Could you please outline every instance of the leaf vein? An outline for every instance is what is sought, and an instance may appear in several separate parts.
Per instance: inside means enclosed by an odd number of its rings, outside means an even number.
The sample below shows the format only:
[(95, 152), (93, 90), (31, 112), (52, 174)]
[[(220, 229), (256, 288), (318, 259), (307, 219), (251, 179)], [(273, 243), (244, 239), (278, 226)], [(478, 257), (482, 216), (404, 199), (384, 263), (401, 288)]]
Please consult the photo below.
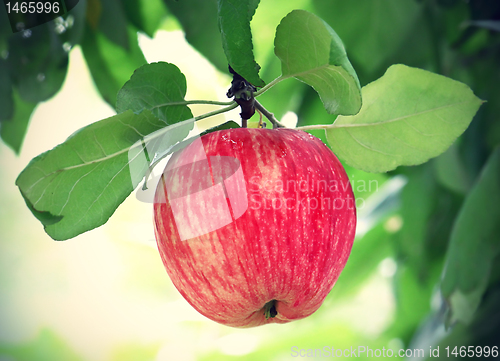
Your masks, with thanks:
[(418, 113), (411, 114), (379, 122), (373, 123), (366, 123), (344, 124), (338, 124), (334, 123), (331, 125), (326, 126), (326, 128), (351, 128), (371, 126), (376, 126), (385, 125), (394, 122), (421, 115), (431, 112), (440, 110), (455, 106), (464, 103), (462, 102), (458, 102), (439, 107), (425, 110)]
[(352, 135), (350, 131), (346, 129), (346, 131), (352, 138), (354, 140), (360, 145), (365, 148), (371, 151), (377, 152), (379, 153), (393, 157), (395, 156), (392, 154), (386, 153), (376, 149), (368, 146), (362, 142)]

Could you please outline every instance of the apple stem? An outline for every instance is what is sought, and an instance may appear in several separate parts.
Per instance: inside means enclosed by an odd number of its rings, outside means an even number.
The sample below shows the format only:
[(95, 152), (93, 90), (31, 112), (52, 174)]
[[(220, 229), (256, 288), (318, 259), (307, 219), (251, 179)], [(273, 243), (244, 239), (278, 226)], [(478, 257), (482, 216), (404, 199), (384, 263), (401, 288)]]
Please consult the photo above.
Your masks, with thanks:
[(280, 127), (286, 127), (276, 119), (273, 113), (269, 112), (262, 104), (255, 99), (255, 108), (261, 112), (273, 125), (273, 129), (279, 128)]
[(264, 305), (264, 314), (267, 321), (267, 319), (276, 317), (278, 313), (276, 309), (276, 300), (271, 300)]

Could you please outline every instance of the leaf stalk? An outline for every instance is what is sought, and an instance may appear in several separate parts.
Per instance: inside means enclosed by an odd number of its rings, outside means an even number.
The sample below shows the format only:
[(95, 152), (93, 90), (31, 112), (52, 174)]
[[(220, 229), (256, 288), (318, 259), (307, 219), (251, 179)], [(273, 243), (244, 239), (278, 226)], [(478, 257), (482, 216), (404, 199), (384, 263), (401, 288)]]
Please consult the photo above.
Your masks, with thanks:
[(182, 101), (163, 103), (152, 107), (151, 109), (154, 109), (168, 106), (185, 105), (201, 104), (206, 105), (214, 105), (225, 106), (230, 105), (234, 102), (231, 101), (225, 102), (220, 101), (202, 100), (185, 100), (187, 101)]

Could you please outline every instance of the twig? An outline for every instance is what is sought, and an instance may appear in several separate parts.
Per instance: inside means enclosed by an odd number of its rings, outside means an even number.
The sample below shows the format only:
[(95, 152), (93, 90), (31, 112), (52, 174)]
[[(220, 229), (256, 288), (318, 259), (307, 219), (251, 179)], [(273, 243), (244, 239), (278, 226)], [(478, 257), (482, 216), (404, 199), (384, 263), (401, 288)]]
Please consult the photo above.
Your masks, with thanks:
[(284, 128), (285, 126), (276, 119), (273, 113), (269, 112), (262, 104), (255, 99), (255, 108), (259, 110), (273, 125), (273, 129), (279, 128), (282, 127)]
[(164, 103), (153, 106), (152, 109), (158, 108), (166, 106), (188, 105), (195, 104), (214, 105), (218, 105), (223, 106), (232, 105), (233, 101), (225, 102), (220, 101), (202, 100), (187, 100), (185, 101), (180, 101)]
[(269, 83), (254, 93), (255, 98), (256, 97), (262, 94), (278, 83), (287, 78), (288, 77), (279, 76)]
[(238, 107), (238, 104), (236, 102), (232, 101), (233, 102), (228, 103), (232, 105), (207, 113), (203, 114), (199, 116), (195, 117), (195, 121), (196, 121), (210, 117), (216, 115), (223, 113), (236, 108)]

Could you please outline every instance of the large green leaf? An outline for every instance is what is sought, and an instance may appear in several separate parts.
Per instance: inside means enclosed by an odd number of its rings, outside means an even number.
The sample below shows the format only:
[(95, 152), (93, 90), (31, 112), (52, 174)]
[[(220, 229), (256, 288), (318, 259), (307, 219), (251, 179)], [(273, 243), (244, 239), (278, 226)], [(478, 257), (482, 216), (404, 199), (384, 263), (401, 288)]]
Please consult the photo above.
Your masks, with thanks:
[(446, 77), (403, 65), (392, 65), (383, 77), (363, 87), (363, 106), (359, 113), (353, 116), (339, 116), (333, 125), (325, 126), (328, 142), (335, 153), (353, 167), (370, 172), (386, 172), (402, 165), (418, 165), (444, 152), (468, 126), (482, 103), (466, 85)]
[[(253, 32), (253, 36), (256, 40), (254, 49), (255, 57), (261, 61), (259, 63), (262, 67), (259, 73), (260, 77), (265, 80), (275, 79), (281, 72), (281, 62), (274, 52), (274, 47), (275, 31), (270, 31), (276, 28), (284, 16), (293, 10), (298, 8), (308, 10), (310, 9), (309, 0), (296, 0), (292, 2), (284, 0), (277, 1), (260, 1), (258, 9), (251, 20), (251, 27)], [(299, 83), (295, 81), (284, 81), (272, 87), (272, 91), (268, 91), (261, 93), (258, 97), (259, 102), (265, 106), (276, 118), (281, 120), (284, 114), (290, 111), (299, 114), (301, 105), (307, 100), (303, 97), (310, 89), (313, 93), (313, 96), (319, 100), (321, 108), (323, 106), (318, 97), (316, 92), (305, 83)], [(257, 116), (252, 117), (255, 121)], [(328, 122), (331, 123), (332, 119)]]
[(115, 107), (117, 93), (130, 77), (134, 70), (146, 63), (144, 56), (139, 46), (136, 32), (132, 28), (128, 28), (129, 34), (128, 38), (130, 42), (128, 51), (107, 39), (102, 33), (92, 30), (88, 24), (85, 30), (85, 34), (81, 44), (83, 52), (85, 58), (93, 79), (101, 95), (111, 106)]
[(164, 0), (170, 12), (174, 14), (182, 26), (185, 33), (186, 40), (202, 54), (220, 70), (223, 72), (228, 72), (227, 62), (220, 39), (220, 35), (217, 18), (218, 11), (217, 0), (184, 0), (180, 1), (174, 0)]
[(183, 101), (186, 90), (185, 76), (174, 65), (166, 63), (155, 63), (146, 65), (137, 70), (120, 92), (119, 103), (120, 114), (97, 122), (79, 130), (59, 146), (33, 159), (16, 181), (31, 211), (43, 224), (47, 233), (56, 240), (67, 239), (104, 224), (117, 208), (141, 181), (152, 162), (178, 142), (185, 138), (193, 126), (194, 120), (188, 107), (182, 104), (174, 105), (167, 109), (166, 105), (158, 106), (168, 101)]
[(129, 167), (129, 153), (133, 146), (141, 146), (140, 140), (149, 134), (162, 128), (165, 124), (147, 111), (137, 115), (129, 111), (92, 124), (80, 130), (59, 146), (34, 158), (18, 177), (16, 183), (31, 210), (43, 224), (47, 233), (55, 240), (64, 240), (104, 224), (117, 208), (132, 191), (137, 184), (133, 184)]
[(186, 127), (192, 127), (192, 119), (166, 128), (164, 123), (147, 110), (138, 115), (129, 110), (115, 116), (99, 121), (81, 129), (57, 147), (34, 158), (19, 176), (16, 182), (30, 210), (43, 224), (47, 233), (55, 240), (65, 240), (104, 224), (118, 207), (140, 182), (154, 157), (159, 153), (169, 148), (182, 139), (187, 131)]
[[(331, 124), (334, 117), (327, 112), (323, 104), (314, 89), (308, 87), (301, 98), (301, 103), (297, 113), (298, 119), (297, 125), (298, 127), (322, 124)], [(326, 134), (324, 129), (315, 129), (311, 130), (308, 130), (308, 132), (318, 138), (324, 143), (328, 145), (328, 142), (326, 138)], [(281, 82), (278, 86), (282, 84)]]
[[(385, 0), (358, 0), (354, 1), (336, 0), (312, 0), (318, 13), (330, 24), (334, 27), (346, 46), (353, 61), (367, 71), (372, 72), (379, 68), (386, 59), (392, 55), (403, 42), (420, 14), (420, 6), (417, 1)], [(411, 44), (414, 46), (419, 44)]]
[(250, 26), (250, 22), (258, 5), (259, 0), (218, 0), (218, 20), (222, 41), (223, 48), (230, 66), (240, 75), (253, 85), (260, 87), (265, 83), (260, 79), (259, 74), (260, 67), (255, 61), (253, 53), (252, 35)]
[(441, 285), (441, 290), (450, 305), (450, 311), (448, 320), (452, 323), (457, 320), (467, 323), (471, 321), (476, 310), (487, 287), (493, 262), (500, 252), (500, 147), (497, 147), (488, 160), (475, 184), (466, 199), (455, 222), (452, 232)]
[(275, 42), (275, 53), (282, 62), (282, 78), (294, 77), (313, 87), (318, 93), (328, 113), (333, 114), (355, 114), (361, 109), (361, 94), (359, 81), (355, 72), (347, 57), (342, 41), (330, 26), (314, 14), (301, 10), (294, 10), (285, 17), (277, 28)]
[(23, 101), (15, 91), (14, 93), (13, 100), (14, 104), (14, 111), (11, 118), (3, 121), (0, 126), (0, 134), (2, 139), (15, 153), (19, 154), (29, 123), (30, 117), (37, 104)]
[(130, 79), (118, 93), (116, 108), (118, 112), (123, 112), (130, 109), (136, 113), (139, 113), (145, 109), (151, 110), (153, 114), (162, 120), (167, 124), (171, 124), (181, 119), (187, 119), (192, 117), (190, 110), (185, 105), (169, 106), (167, 103), (183, 101), (187, 90), (186, 78), (174, 64), (163, 62), (147, 64), (136, 70)]

